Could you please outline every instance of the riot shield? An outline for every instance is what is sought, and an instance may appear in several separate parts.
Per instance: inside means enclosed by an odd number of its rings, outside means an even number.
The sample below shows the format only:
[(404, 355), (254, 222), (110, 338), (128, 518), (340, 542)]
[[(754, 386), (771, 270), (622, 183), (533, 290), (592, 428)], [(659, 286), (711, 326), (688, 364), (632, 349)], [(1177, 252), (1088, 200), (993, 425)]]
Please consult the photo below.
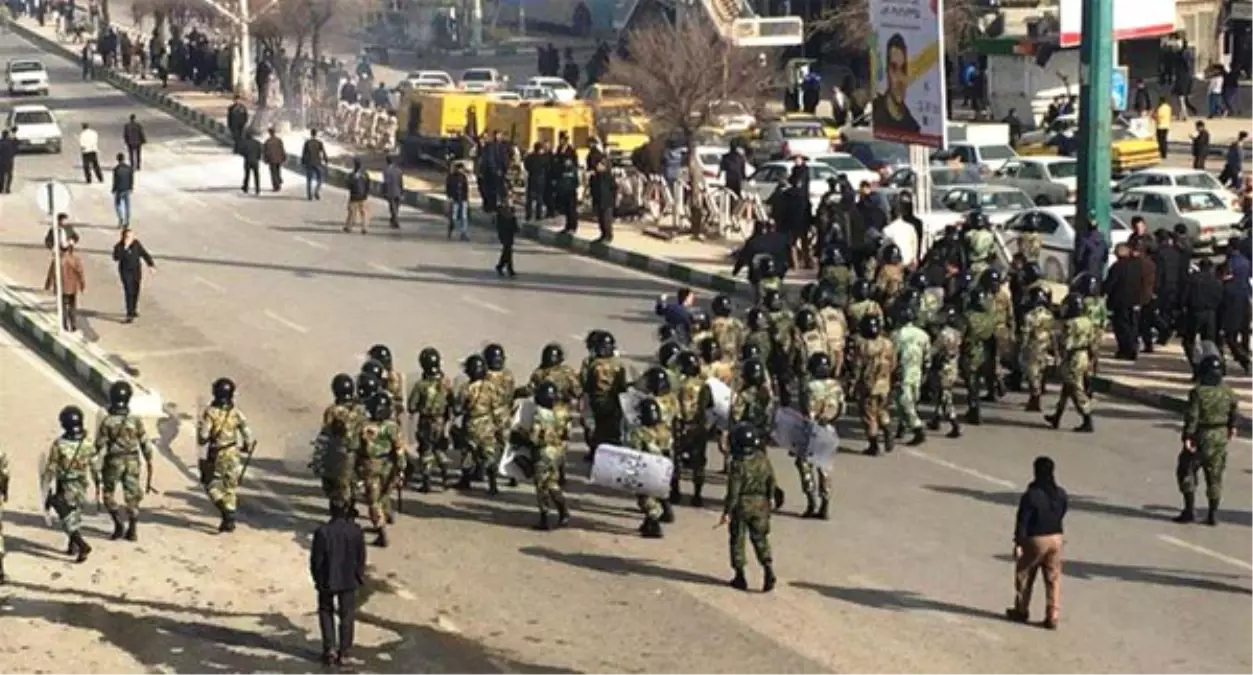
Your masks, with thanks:
[(627, 437), (631, 430), (639, 426), (639, 406), (640, 402), (648, 398), (648, 395), (636, 389), (632, 388), (619, 395), (619, 402), (623, 415), (623, 425), (622, 432), (623, 438)]
[(839, 447), (839, 439), (838, 432), (833, 428), (812, 423), (808, 424), (808, 432), (806, 442), (805, 455), (812, 464), (825, 471), (829, 470), (832, 466)]
[(794, 409), (781, 407), (775, 412), (772, 428), (772, 438), (776, 444), (788, 450), (789, 455), (794, 456), (805, 453), (809, 435), (809, 421), (800, 413)]
[(728, 385), (715, 377), (708, 377), (706, 384), (710, 391), (712, 404), (710, 410), (716, 427), (721, 430), (727, 430), (729, 426), (731, 403), (733, 393)]
[(671, 459), (664, 456), (645, 453), (616, 445), (602, 444), (597, 448), (590, 479), (593, 484), (624, 493), (636, 495), (643, 494), (663, 499), (670, 494), (670, 482), (675, 468)]

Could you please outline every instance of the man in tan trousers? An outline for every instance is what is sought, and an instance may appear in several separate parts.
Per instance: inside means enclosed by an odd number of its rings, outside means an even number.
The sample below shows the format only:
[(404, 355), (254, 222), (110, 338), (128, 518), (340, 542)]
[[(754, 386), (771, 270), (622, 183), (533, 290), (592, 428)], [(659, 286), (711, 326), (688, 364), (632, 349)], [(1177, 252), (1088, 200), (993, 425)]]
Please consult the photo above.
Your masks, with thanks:
[(1005, 612), (1010, 621), (1028, 623), (1030, 603), (1037, 572), (1043, 571), (1046, 599), (1045, 619), (1042, 624), (1045, 628), (1056, 629), (1059, 622), (1063, 535), (1063, 521), (1068, 505), (1067, 493), (1054, 481), (1054, 461), (1046, 456), (1036, 457), (1033, 465), (1034, 479), (1021, 497), (1017, 512), (1014, 538), (1015, 594), (1014, 606)]

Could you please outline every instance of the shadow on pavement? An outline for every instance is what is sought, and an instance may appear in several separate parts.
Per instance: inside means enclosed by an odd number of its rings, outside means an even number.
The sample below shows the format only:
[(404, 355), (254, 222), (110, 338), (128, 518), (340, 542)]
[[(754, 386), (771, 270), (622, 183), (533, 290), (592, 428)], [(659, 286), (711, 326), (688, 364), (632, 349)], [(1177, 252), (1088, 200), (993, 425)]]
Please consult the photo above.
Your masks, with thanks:
[[(1085, 580), (1095, 580), (1103, 578), (1160, 586), (1191, 588), (1201, 590), (1248, 595), (1253, 595), (1252, 589), (1203, 578), (1189, 578), (1193, 577), (1210, 577), (1239, 579), (1241, 575), (1209, 573), (1188, 570), (1104, 563), (1079, 560), (1065, 559), (1063, 563), (1063, 576)], [(996, 554), (995, 558), (1008, 564), (1014, 563), (1012, 557), (1006, 554)]]
[(1004, 620), (1004, 614), (980, 608), (966, 606), (927, 598), (914, 591), (862, 588), (843, 586), (834, 586), (805, 582), (789, 582), (792, 587), (813, 591), (832, 598), (872, 608), (896, 611), (934, 611), (985, 619)]
[(645, 560), (584, 553), (568, 553), (545, 547), (529, 546), (517, 550), (524, 555), (542, 558), (572, 566), (616, 575), (649, 577), (693, 584), (721, 586), (725, 586), (725, 580), (713, 576), (682, 570), (663, 567)]

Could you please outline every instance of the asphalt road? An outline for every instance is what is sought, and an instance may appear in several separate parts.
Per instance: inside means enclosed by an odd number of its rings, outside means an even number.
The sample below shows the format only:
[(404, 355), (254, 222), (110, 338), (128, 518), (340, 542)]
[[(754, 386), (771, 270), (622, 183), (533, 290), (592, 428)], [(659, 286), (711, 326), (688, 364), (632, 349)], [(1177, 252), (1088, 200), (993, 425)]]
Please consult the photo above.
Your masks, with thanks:
[[(1138, 406), (1100, 401), (1095, 436), (1056, 432), (1006, 403), (987, 411), (988, 423), (957, 442), (941, 439), (879, 459), (840, 456), (834, 477), (835, 509), (831, 522), (800, 521), (798, 481), (781, 453), (774, 460), (790, 501), (772, 525), (780, 587), (769, 597), (728, 590), (725, 532), (714, 530), (721, 485), (710, 488), (714, 506), (698, 513), (685, 506), (661, 542), (638, 539), (633, 501), (572, 480), (573, 528), (547, 535), (532, 532), (534, 495), (524, 485), (490, 501), (480, 493), (407, 494), (391, 549), (373, 550), (363, 654), (367, 670), (695, 672), (1077, 672), (1100, 671), (1238, 672), (1250, 670), (1250, 454), (1247, 442), (1232, 447), (1222, 528), (1170, 524), (1178, 498), (1172, 479), (1179, 423), (1172, 416)], [(534, 245), (519, 246), (517, 280), (495, 277), (495, 248), (481, 231), (468, 243), (447, 241), (442, 223), (409, 211), (399, 232), (377, 220), (370, 236), (342, 234), (345, 193), (328, 187), (321, 202), (308, 202), (294, 173), (282, 194), (241, 195), (239, 161), (208, 140), (102, 85), (80, 83), (73, 66), (51, 57), (54, 108), (68, 133), (63, 156), (21, 156), (13, 195), (0, 198), (0, 271), (19, 287), (41, 286), (48, 263), (32, 187), (50, 176), (70, 183), (87, 271), (84, 330), (171, 402), (161, 431), (160, 497), (148, 519), (174, 521), (148, 531), (137, 553), (100, 556), (81, 568), (14, 554), (13, 577), (59, 574), (53, 592), (17, 585), (8, 596), (37, 625), (100, 632), (106, 639), (61, 655), (60, 667), (194, 670), (215, 645), (221, 670), (296, 670), (316, 648), (303, 546), (323, 507), (303, 468), (332, 374), (356, 369), (370, 343), (386, 342), (409, 371), (424, 345), (440, 347), (448, 365), (494, 338), (506, 346), (514, 372), (525, 377), (545, 342), (559, 340), (573, 359), (588, 328), (610, 328), (629, 356), (652, 352), (651, 300), (668, 282)], [(1000, 619), (1011, 598), (1010, 540), (1014, 505), (1040, 452), (1057, 458), (1060, 482), (1072, 493), (1061, 630), (1055, 634)], [(189, 422), (218, 375), (231, 375), (262, 442), (244, 489), (241, 532), (225, 540), (207, 533), (217, 522), (190, 479), (195, 457)], [(74, 138), (84, 120), (99, 129), (105, 157), (120, 148), (120, 124), (137, 113), (150, 140), (135, 196), (133, 226), (158, 260), (158, 273), (146, 278), (139, 322), (121, 326), (122, 300), (109, 252), (117, 234), (107, 186), (83, 185)], [(27, 375), (3, 379), (19, 448), (43, 446), (65, 394), (28, 395)], [(121, 582), (122, 567), (159, 570), (194, 589), (164, 601), (162, 622), (126, 635), (92, 617), (126, 618), (136, 598), (162, 595), (159, 573)], [(29, 495), (19, 500), (7, 534), (60, 547), (61, 538), (40, 526)], [(85, 586), (96, 576), (126, 588), (64, 608), (47, 596)], [(30, 629), (17, 643), (23, 655), (46, 648), (49, 633)], [(0, 42), (0, 57), (34, 56), (35, 49), (6, 35)], [(860, 432), (848, 426), (849, 450), (861, 449)], [(582, 473), (581, 448), (574, 449), (571, 464)]]

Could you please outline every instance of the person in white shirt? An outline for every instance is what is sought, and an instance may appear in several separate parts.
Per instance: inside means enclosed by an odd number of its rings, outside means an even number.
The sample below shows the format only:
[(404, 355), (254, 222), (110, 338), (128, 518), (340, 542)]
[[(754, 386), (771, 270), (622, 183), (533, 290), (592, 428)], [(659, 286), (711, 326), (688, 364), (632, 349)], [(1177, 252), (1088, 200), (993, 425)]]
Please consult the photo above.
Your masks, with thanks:
[(83, 122), (79, 140), (84, 175), (87, 184), (91, 184), (93, 172), (97, 181), (103, 183), (103, 176), (98, 157), (98, 135), (96, 131), (90, 128), (88, 123)]
[(1223, 113), (1223, 87), (1226, 74), (1224, 66), (1216, 64), (1210, 67), (1208, 74), (1208, 84), (1207, 91), (1208, 115), (1210, 119), (1219, 116)]

